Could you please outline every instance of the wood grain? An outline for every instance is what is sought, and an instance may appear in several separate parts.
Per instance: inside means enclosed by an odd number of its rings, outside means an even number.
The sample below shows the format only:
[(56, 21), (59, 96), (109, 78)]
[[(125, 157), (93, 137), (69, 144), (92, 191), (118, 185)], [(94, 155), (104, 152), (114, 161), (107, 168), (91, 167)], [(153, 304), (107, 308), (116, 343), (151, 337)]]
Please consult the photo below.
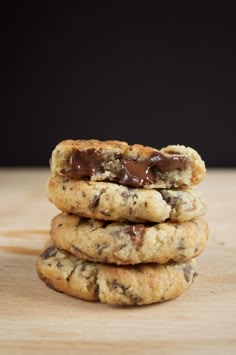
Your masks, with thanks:
[(236, 170), (209, 170), (205, 181), (198, 187), (208, 199), (209, 207), (207, 218), (210, 228), (210, 238), (206, 251), (199, 258), (199, 275), (190, 289), (178, 299), (165, 303), (136, 308), (112, 307), (103, 304), (81, 301), (50, 290), (38, 279), (35, 270), (35, 260), (47, 238), (51, 218), (57, 213), (56, 208), (50, 204), (45, 196), (45, 184), (49, 171), (45, 169), (1, 169), (0, 174), (0, 261), (0, 354), (66, 354), (80, 353), (101, 354), (173, 354), (210, 354), (236, 354), (236, 234), (235, 230), (236, 210)]

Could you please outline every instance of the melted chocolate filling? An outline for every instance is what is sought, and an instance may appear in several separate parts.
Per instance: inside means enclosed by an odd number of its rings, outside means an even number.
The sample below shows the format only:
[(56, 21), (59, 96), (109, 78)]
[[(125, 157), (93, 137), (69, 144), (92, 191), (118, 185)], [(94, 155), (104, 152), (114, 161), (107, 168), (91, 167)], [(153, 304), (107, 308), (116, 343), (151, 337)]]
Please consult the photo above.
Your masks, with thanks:
[[(183, 170), (188, 166), (189, 162), (187, 158), (183, 156), (175, 155), (166, 157), (166, 156), (159, 152), (157, 153), (153, 153), (149, 158), (139, 161), (125, 158), (121, 156), (113, 158), (114, 159), (120, 159), (120, 167), (109, 168), (110, 170), (115, 176), (112, 180), (123, 185), (134, 187), (141, 187), (146, 184), (152, 184), (159, 180), (160, 175), (168, 171), (177, 170)], [(101, 173), (105, 171), (101, 163), (106, 163), (112, 160), (111, 158), (105, 157), (94, 149), (90, 149), (85, 151), (77, 151), (73, 153), (66, 163), (67, 167), (61, 170), (61, 174), (69, 178), (89, 180), (91, 176), (99, 172)]]

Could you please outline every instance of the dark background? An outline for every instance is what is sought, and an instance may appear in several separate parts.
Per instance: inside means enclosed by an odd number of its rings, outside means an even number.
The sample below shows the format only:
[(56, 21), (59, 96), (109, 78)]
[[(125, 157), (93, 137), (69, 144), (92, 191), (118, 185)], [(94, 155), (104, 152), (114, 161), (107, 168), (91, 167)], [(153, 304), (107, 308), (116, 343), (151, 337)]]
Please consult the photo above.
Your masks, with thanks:
[(235, 92), (236, 47), (235, 12), (227, 2), (221, 2), (221, 7), (207, 1), (181, 2), (157, 1), (155, 8), (146, 6), (127, 7), (127, 3), (113, 2), (113, 6), (105, 7), (98, 1), (96, 6), (87, 1), (73, 9), (70, 2), (64, 2), (64, 6), (51, 2), (45, 6), (33, 2), (30, 6), (21, 1), (16, 5), (11, 4), (1, 11), (1, 94), (0, 165), (47, 165), (51, 151), (59, 141), (67, 138), (80, 139), (117, 139), (154, 146), (158, 148), (170, 144), (182, 144), (191, 146), (198, 150), (209, 166), (236, 166), (236, 148), (234, 123), (236, 115)]

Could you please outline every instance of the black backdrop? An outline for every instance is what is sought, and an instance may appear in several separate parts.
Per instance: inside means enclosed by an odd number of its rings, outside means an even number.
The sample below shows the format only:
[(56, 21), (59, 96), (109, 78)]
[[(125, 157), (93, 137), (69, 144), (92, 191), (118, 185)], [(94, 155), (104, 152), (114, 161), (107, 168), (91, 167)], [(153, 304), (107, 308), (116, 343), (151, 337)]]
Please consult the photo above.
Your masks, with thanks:
[(159, 147), (171, 144), (183, 144), (191, 146), (198, 150), (209, 166), (236, 166), (236, 148), (234, 122), (236, 114), (235, 98), (236, 94), (235, 86), (236, 48), (235, 13), (227, 2), (221, 2), (221, 7), (212, 6), (206, 1), (181, 2), (157, 1), (155, 8), (144, 6), (132, 8), (115, 1), (111, 7), (105, 7), (98, 1), (93, 7), (90, 2), (78, 2), (76, 8), (72, 8), (69, 1), (62, 6), (50, 1), (45, 7), (41, 2), (32, 2), (31, 7), (20, 0), (17, 5), (1, 10), (2, 39), (1, 44), (1, 96), (0, 165), (47, 165), (51, 150), (60, 140), (68, 138), (79, 139), (117, 139)]

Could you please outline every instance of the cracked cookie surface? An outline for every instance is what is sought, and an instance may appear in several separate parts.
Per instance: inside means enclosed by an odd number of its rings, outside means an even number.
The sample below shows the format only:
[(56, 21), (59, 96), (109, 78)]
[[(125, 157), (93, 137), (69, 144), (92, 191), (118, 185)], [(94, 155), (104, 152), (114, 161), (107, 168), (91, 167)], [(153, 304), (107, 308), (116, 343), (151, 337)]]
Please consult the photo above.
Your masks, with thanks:
[(60, 249), (66, 250), (81, 259), (109, 263), (113, 263), (122, 265), (145, 263), (159, 263), (163, 264), (170, 261), (181, 262), (188, 260), (199, 255), (204, 249), (206, 245), (208, 237), (208, 229), (207, 225), (203, 220), (197, 219), (187, 222), (180, 223), (168, 222), (156, 224), (136, 224), (112, 222), (90, 219), (85, 219), (78, 216), (62, 213), (53, 218), (51, 225), (51, 236), (56, 246)]
[(121, 266), (109, 265), (81, 260), (66, 252), (57, 249), (51, 241), (49, 241), (40, 257), (38, 258), (36, 266), (39, 277), (51, 288), (60, 292), (82, 299), (93, 301), (99, 300), (99, 301), (114, 305), (141, 305), (155, 303), (173, 299), (181, 295), (191, 284), (196, 273), (195, 268), (195, 260), (191, 260), (187, 262), (183, 263), (163, 265), (154, 264), (130, 266)]
[(182, 190), (170, 190), (160, 189), (159, 191), (154, 189), (132, 188), (108, 182), (77, 181), (58, 176), (49, 176), (47, 187), (47, 192), (49, 200), (57, 206), (61, 211), (75, 214), (91, 218), (106, 220), (140, 222), (146, 221), (155, 222), (163, 222), (168, 219), (181, 222), (191, 220), (202, 216), (206, 214), (207, 206), (205, 201), (199, 192), (190, 189)]
[(172, 145), (158, 150), (154, 148), (142, 146), (137, 144), (129, 146), (126, 142), (114, 141), (82, 140), (66, 140), (61, 142), (57, 145), (52, 153), (51, 162), (51, 167), (52, 175), (60, 175), (69, 178), (80, 180), (103, 181), (112, 181), (127, 186), (134, 187), (157, 188), (173, 188), (184, 187), (199, 183), (203, 179), (206, 170), (205, 165), (199, 154), (192, 148), (181, 145)]

